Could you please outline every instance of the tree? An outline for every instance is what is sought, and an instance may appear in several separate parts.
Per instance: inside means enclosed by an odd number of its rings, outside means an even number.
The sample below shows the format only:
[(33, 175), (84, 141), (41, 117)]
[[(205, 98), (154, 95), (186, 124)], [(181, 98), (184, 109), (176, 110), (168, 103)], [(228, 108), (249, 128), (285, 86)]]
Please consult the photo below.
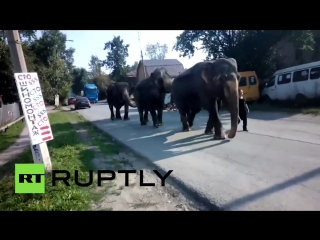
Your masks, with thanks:
[(60, 58), (56, 55), (49, 57), (48, 60), (49, 67), (45, 68), (39, 69), (38, 73), (40, 76), (42, 92), (46, 101), (52, 104), (55, 100), (55, 95), (59, 95), (60, 100), (64, 100), (69, 94), (72, 82), (72, 77), (63, 59)]
[(66, 49), (66, 35), (58, 30), (43, 30), (40, 38), (35, 40), (29, 44), (30, 50), (34, 53), (35, 57), (34, 63), (35, 69), (38, 73), (41, 81), (41, 85), (45, 100), (50, 103), (54, 102), (54, 95), (58, 94), (60, 96), (60, 100), (64, 100), (68, 95), (69, 91), (71, 90), (71, 86), (73, 82), (73, 54), (75, 50), (72, 48)]
[(111, 79), (110, 78), (107, 74), (103, 73), (96, 75), (95, 76), (92, 80), (93, 83), (98, 87), (99, 91), (99, 99), (101, 100), (106, 98), (106, 90), (107, 86), (111, 83)]
[(125, 81), (126, 77), (127, 70), (126, 59), (127, 58), (129, 54), (128, 53), (129, 44), (124, 44), (123, 40), (119, 37), (121, 36), (115, 37), (114, 35), (114, 38), (110, 41), (106, 42), (105, 45), (104, 50), (107, 50), (107, 55), (106, 60), (102, 61), (102, 65), (104, 66), (108, 69), (112, 70), (110, 75), (112, 79), (112, 80), (120, 82)]
[(110, 77), (101, 70), (102, 63), (97, 56), (92, 55), (89, 64), (90, 72), (89, 81), (97, 86), (99, 90), (99, 99), (105, 99), (106, 95), (105, 96), (105, 91), (107, 87), (110, 83), (111, 82)]
[(156, 60), (165, 59), (165, 57), (168, 52), (168, 48), (167, 44), (165, 44), (161, 45), (158, 41), (156, 44), (148, 44), (145, 49), (146, 53), (145, 55), (150, 59), (152, 60)]
[[(2, 95), (2, 99), (5, 104), (15, 102), (17, 102), (19, 99), (17, 91), (16, 84), (14, 79), (13, 68), (11, 57), (8, 45), (6, 41), (6, 35), (5, 30), (0, 30), (0, 77), (1, 81), (0, 90), (0, 95)], [(26, 39), (27, 41), (22, 42), (23, 49), (28, 70), (29, 71), (34, 71), (34, 63), (33, 65), (34, 56), (33, 52), (28, 49), (28, 48), (29, 40), (31, 41), (35, 39), (35, 34), (36, 30), (19, 30), (20, 35), (22, 40)]]
[[(267, 76), (277, 68), (276, 60), (277, 50), (275, 46), (280, 40), (286, 37), (293, 43), (296, 48), (302, 51), (312, 48), (313, 40), (313, 36), (311, 30), (186, 30), (177, 37), (177, 41), (174, 47), (176, 51), (182, 52), (181, 56), (185, 57), (186, 56), (190, 57), (194, 55), (195, 50), (202, 50), (207, 53), (207, 60), (215, 59), (223, 57), (232, 57), (237, 59), (239, 71), (249, 71), (254, 69), (261, 77)], [(197, 49), (194, 45), (195, 42), (201, 42), (201, 47)]]
[(76, 68), (74, 69), (73, 70), (73, 74), (72, 72), (73, 77), (72, 90), (73, 93), (77, 95), (81, 95), (80, 94), (84, 87), (85, 83), (87, 83), (89, 79), (88, 77), (88, 73), (87, 73), (86, 69), (82, 68)]
[(102, 63), (97, 56), (93, 55), (92, 55), (90, 59), (90, 61), (88, 65), (89, 65), (90, 72), (89, 74), (91, 79), (94, 78), (95, 75), (98, 75), (102, 73), (101, 66), (102, 68)]
[(139, 64), (136, 60), (132, 66), (128, 66), (128, 72), (137, 70), (138, 66), (138, 64)]

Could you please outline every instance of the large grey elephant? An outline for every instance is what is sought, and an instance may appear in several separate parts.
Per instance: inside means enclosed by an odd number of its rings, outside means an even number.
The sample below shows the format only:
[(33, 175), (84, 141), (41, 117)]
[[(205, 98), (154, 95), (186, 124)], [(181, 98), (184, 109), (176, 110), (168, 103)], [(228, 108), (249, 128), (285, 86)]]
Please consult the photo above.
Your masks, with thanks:
[(224, 139), (225, 135), (222, 131), (222, 126), (217, 109), (217, 99), (222, 99), (225, 106), (229, 109), (231, 116), (231, 129), (228, 135), (229, 138), (234, 138), (237, 132), (238, 118), (238, 81), (240, 76), (237, 70), (237, 63), (235, 59), (231, 58), (223, 58), (213, 61), (201, 62), (196, 64), (191, 68), (187, 70), (174, 79), (172, 86), (172, 96), (180, 114), (181, 120), (183, 127), (183, 131), (190, 131), (195, 117), (202, 107), (210, 113), (205, 132), (207, 134), (212, 133), (212, 129), (214, 128), (214, 139)]
[[(111, 120), (119, 119), (121, 120), (122, 118), (120, 112), (121, 107), (125, 106), (125, 112), (123, 120), (130, 120), (128, 114), (129, 110), (128, 106), (134, 107), (136, 106), (134, 102), (130, 99), (130, 95), (131, 95), (133, 89), (131, 88), (130, 87), (128, 83), (124, 82), (114, 82), (109, 85), (106, 90), (107, 100), (111, 114)], [(116, 117), (115, 117), (113, 109), (114, 106), (116, 109)]]
[(163, 124), (162, 118), (164, 103), (165, 94), (171, 92), (172, 79), (167, 72), (165, 68), (158, 68), (153, 71), (149, 77), (139, 82), (136, 86), (133, 92), (133, 95), (139, 112), (140, 120), (141, 125), (146, 125), (148, 121), (148, 111), (151, 114), (153, 122), (153, 126), (157, 128)]

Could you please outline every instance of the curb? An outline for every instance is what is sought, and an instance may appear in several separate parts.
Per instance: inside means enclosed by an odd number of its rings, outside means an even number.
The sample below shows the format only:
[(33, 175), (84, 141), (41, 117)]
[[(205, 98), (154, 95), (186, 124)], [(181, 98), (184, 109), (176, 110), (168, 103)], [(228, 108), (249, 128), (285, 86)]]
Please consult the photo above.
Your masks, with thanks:
[[(210, 211), (225, 211), (225, 210), (219, 207), (206, 198), (200, 193), (189, 186), (180, 180), (175, 177), (170, 175), (168, 179), (171, 181), (172, 185), (175, 185), (183, 191), (189, 195), (195, 200), (200, 203)], [(143, 154), (137, 151), (111, 134), (93, 122), (87, 121), (89, 122), (96, 127), (114, 139), (119, 143), (137, 155), (148, 161), (149, 164), (151, 164), (153, 168), (158, 170), (160, 173), (164, 175), (167, 171), (166, 171), (161, 167), (157, 165), (147, 157)], [(83, 117), (78, 111), (75, 111), (79, 114)]]

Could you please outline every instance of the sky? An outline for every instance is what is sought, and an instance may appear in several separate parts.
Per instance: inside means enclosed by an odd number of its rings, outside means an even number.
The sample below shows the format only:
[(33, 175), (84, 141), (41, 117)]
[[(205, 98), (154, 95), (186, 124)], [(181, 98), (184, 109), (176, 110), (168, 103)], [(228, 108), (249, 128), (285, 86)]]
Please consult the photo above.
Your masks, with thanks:
[[(74, 66), (88, 69), (91, 55), (95, 55), (102, 60), (106, 59), (107, 51), (103, 50), (105, 43), (112, 40), (114, 36), (120, 36), (124, 43), (130, 45), (128, 51), (130, 56), (126, 59), (128, 65), (133, 65), (135, 61), (141, 60), (141, 56), (140, 49), (144, 52), (146, 44), (154, 44), (158, 42), (161, 44), (168, 44), (168, 52), (165, 59), (177, 59), (183, 64), (184, 68), (190, 68), (195, 64), (205, 59), (206, 54), (196, 49), (194, 56), (189, 59), (188, 57), (183, 58), (179, 56), (179, 52), (172, 49), (176, 41), (176, 37), (184, 31), (182, 30), (143, 30), (139, 31), (140, 39), (140, 45), (138, 39), (138, 30), (121, 30), (117, 31), (111, 30), (60, 30), (66, 34), (68, 40), (73, 40), (73, 42), (67, 41), (67, 47), (75, 48), (74, 59)], [(145, 56), (144, 54), (144, 59), (149, 59)]]

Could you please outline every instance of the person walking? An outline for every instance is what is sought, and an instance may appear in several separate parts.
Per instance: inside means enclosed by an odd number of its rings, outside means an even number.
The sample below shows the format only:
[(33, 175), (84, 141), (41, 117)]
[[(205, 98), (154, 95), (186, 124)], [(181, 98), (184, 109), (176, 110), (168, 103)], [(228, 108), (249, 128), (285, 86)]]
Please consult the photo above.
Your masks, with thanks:
[(243, 131), (248, 131), (247, 126), (247, 113), (249, 113), (249, 109), (248, 106), (245, 101), (243, 95), (243, 90), (239, 89), (239, 114), (238, 125), (242, 119), (243, 125)]
[(221, 104), (222, 104), (222, 100), (221, 99), (217, 99), (216, 101), (217, 107), (217, 111), (220, 112)]

